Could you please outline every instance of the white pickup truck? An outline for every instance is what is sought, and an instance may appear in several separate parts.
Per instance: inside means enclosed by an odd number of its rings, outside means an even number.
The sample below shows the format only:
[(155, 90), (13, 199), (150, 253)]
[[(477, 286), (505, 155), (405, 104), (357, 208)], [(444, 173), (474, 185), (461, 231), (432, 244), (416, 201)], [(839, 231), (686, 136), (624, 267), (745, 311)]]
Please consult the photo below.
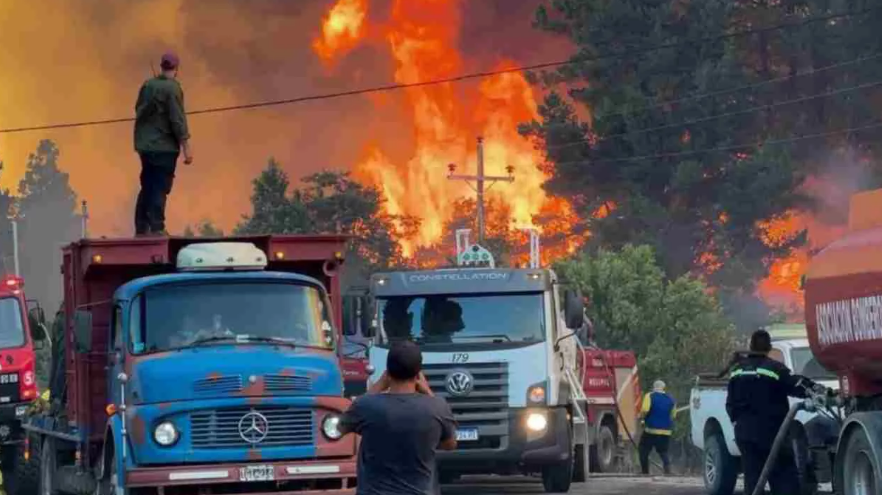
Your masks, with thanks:
[[(740, 470), (740, 453), (734, 439), (734, 430), (726, 410), (727, 380), (707, 375), (700, 375), (692, 391), (690, 404), (692, 441), (695, 446), (704, 452), (703, 476), (708, 495), (732, 495)], [(803, 485), (802, 495), (816, 492), (818, 483), (830, 482), (830, 459), (820, 453), (820, 446), (829, 436), (831, 427), (835, 432), (836, 424), (829, 417), (820, 414), (802, 411), (798, 414), (791, 430), (791, 442)], [(836, 376), (825, 369), (813, 358), (803, 326), (783, 325), (769, 328), (773, 341), (770, 357), (783, 363), (795, 373), (805, 376), (829, 388), (839, 388)]]

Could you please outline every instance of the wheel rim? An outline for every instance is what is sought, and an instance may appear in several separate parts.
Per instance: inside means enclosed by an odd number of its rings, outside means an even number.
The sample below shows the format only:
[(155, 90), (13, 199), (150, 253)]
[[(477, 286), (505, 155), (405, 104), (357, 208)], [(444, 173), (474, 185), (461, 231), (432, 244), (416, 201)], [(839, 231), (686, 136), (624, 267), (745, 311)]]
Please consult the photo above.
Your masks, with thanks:
[(859, 451), (856, 455), (851, 475), (847, 481), (850, 489), (846, 492), (855, 495), (876, 495), (876, 480), (872, 462), (867, 451)]
[(715, 483), (717, 477), (716, 462), (716, 457), (712, 450), (707, 450), (705, 456), (705, 480), (708, 485), (713, 486)]

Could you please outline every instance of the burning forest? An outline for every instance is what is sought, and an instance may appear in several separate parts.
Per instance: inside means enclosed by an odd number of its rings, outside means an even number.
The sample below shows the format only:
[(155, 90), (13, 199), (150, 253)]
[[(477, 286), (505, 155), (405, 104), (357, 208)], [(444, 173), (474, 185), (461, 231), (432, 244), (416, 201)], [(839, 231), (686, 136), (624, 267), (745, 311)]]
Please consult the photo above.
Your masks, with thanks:
[[(168, 214), (172, 231), (207, 220), (211, 227), (231, 232), (249, 209), (249, 184), (273, 156), (294, 181), (325, 169), (348, 171), (351, 178), (380, 192), (382, 213), (390, 219), (401, 253), (411, 265), (436, 266), (451, 258), (455, 229), (475, 226), (475, 182), (449, 178), (477, 174), (479, 136), (482, 140), (485, 175), (512, 179), (487, 182), (485, 197), (487, 240), (508, 264), (524, 265), (528, 258), (528, 228), (540, 232), (544, 265), (576, 252), (588, 242), (617, 248), (626, 243), (651, 243), (653, 234), (668, 273), (697, 275), (715, 285), (714, 276), (751, 280), (744, 287), (793, 319), (800, 318), (802, 303), (800, 280), (810, 256), (842, 231), (843, 214), (830, 214), (848, 193), (866, 186), (863, 179), (842, 182), (835, 158), (862, 144), (833, 139), (814, 143), (792, 157), (807, 168), (780, 182), (780, 203), (739, 218), (739, 204), (701, 199), (704, 191), (727, 197), (719, 183), (744, 181), (743, 177), (726, 177), (725, 156), (700, 153), (722, 144), (708, 139), (738, 129), (730, 138), (751, 144), (775, 135), (780, 140), (819, 132), (801, 110), (761, 119), (742, 110), (743, 120), (721, 120), (710, 133), (707, 125), (681, 125), (695, 120), (694, 109), (668, 87), (653, 88), (655, 98), (679, 103), (654, 105), (629, 100), (624, 107), (651, 112), (619, 118), (605, 106), (634, 96), (614, 93), (631, 78), (615, 64), (529, 75), (514, 68), (537, 62), (565, 60), (590, 40), (566, 36), (552, 24), (571, 22), (544, 2), (437, 0), (320, 0), (300, 2), (255, 1), (246, 9), (239, 1), (219, 0), (212, 9), (178, 0), (152, 0), (141, 5), (110, 1), (108, 9), (76, 9), (65, 3), (47, 17), (24, 5), (5, 5), (1, 28), (23, 35), (42, 24), (59, 27), (53, 34), (36, 41), (28, 57), (58, 55), (71, 61), (47, 68), (43, 78), (27, 71), (6, 75), (8, 97), (0, 103), (0, 127), (126, 116), (140, 81), (149, 76), (154, 55), (169, 46), (180, 47), (188, 109), (198, 110), (312, 94), (322, 95), (362, 88), (396, 88), (340, 98), (323, 99), (292, 107), (193, 116), (191, 125), (199, 158), (193, 167), (181, 170)], [(46, 130), (43, 135), (0, 133), (0, 156), (6, 164), (0, 182), (14, 194), (29, 152), (43, 136), (59, 145), (58, 161), (78, 197), (89, 201), (91, 230), (102, 235), (127, 236), (138, 183), (128, 124)], [(771, 66), (758, 68), (753, 46), (735, 40), (744, 89), (760, 80), (841, 64), (822, 81), (794, 78), (788, 90), (815, 104), (820, 90), (836, 91), (859, 72), (848, 73), (842, 60), (811, 61), (806, 70), (804, 57), (773, 53)], [(730, 93), (713, 88), (706, 93), (727, 95), (699, 101), (714, 115), (766, 103), (781, 95), (745, 91)], [(636, 156), (680, 168), (643, 191), (625, 182), (655, 173), (629, 160)], [(98, 47), (109, 37), (126, 41), (94, 58), (67, 51), (74, 45)], [(51, 81), (91, 78), (96, 84), (78, 87), (74, 99), (58, 93)], [(733, 276), (725, 265), (740, 249), (757, 259)], [(723, 242), (733, 232), (755, 232), (761, 247)], [(661, 135), (656, 143), (625, 136), (671, 127), (671, 142)], [(12, 48), (0, 56), (4, 67), (22, 66), (27, 54)], [(873, 155), (869, 151), (859, 160), (841, 158), (872, 176)], [(698, 151), (693, 162), (670, 160), (669, 142), (677, 153)], [(76, 21), (88, 27), (75, 36), (59, 28)], [(755, 167), (762, 161), (745, 152), (737, 161)], [(599, 33), (608, 28), (598, 19), (588, 24)], [(605, 91), (615, 95), (609, 102), (592, 98)], [(685, 10), (669, 22), (688, 22)], [(525, 136), (518, 127), (532, 122), (532, 130)], [(733, 17), (738, 23), (751, 19), (752, 13)], [(636, 66), (649, 63), (645, 57), (631, 61)], [(462, 74), (485, 74), (465, 80)]]

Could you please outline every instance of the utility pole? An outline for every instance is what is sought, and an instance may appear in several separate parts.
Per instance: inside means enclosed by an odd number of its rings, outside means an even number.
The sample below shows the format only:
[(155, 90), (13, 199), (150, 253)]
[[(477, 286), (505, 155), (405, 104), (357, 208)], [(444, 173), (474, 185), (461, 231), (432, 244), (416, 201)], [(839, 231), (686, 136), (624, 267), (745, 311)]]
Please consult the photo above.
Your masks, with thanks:
[[(477, 211), (478, 243), (483, 245), (485, 229), (484, 204), (485, 182), (489, 182), (491, 187), (497, 182), (514, 182), (513, 167), (509, 165), (506, 169), (509, 175), (507, 176), (485, 176), (484, 171), (483, 142), (483, 137), (477, 137), (477, 175), (457, 175), (453, 173), (456, 171), (456, 165), (452, 163), (448, 165), (448, 179), (464, 181), (477, 192)], [(476, 185), (472, 186), (473, 180)], [(488, 186), (486, 190), (490, 190)]]
[(81, 228), (82, 230), (81, 234), (83, 239), (88, 239), (88, 223), (89, 215), (88, 210), (87, 203), (84, 199), (81, 204), (81, 220), (82, 224)]
[(20, 276), (19, 253), (18, 233), (17, 218), (13, 217), (11, 220), (12, 229), (13, 245), (14, 272), (16, 277)]

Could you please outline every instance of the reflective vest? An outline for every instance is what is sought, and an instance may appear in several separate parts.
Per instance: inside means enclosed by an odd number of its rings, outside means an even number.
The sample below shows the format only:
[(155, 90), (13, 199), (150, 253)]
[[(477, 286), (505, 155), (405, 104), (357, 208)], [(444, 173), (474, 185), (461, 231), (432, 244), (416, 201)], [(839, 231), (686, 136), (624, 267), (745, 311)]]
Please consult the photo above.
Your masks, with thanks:
[(643, 399), (642, 410), (644, 415), (645, 433), (660, 435), (672, 435), (673, 423), (675, 413), (675, 403), (672, 397), (665, 393), (661, 392), (652, 392), (646, 394)]

